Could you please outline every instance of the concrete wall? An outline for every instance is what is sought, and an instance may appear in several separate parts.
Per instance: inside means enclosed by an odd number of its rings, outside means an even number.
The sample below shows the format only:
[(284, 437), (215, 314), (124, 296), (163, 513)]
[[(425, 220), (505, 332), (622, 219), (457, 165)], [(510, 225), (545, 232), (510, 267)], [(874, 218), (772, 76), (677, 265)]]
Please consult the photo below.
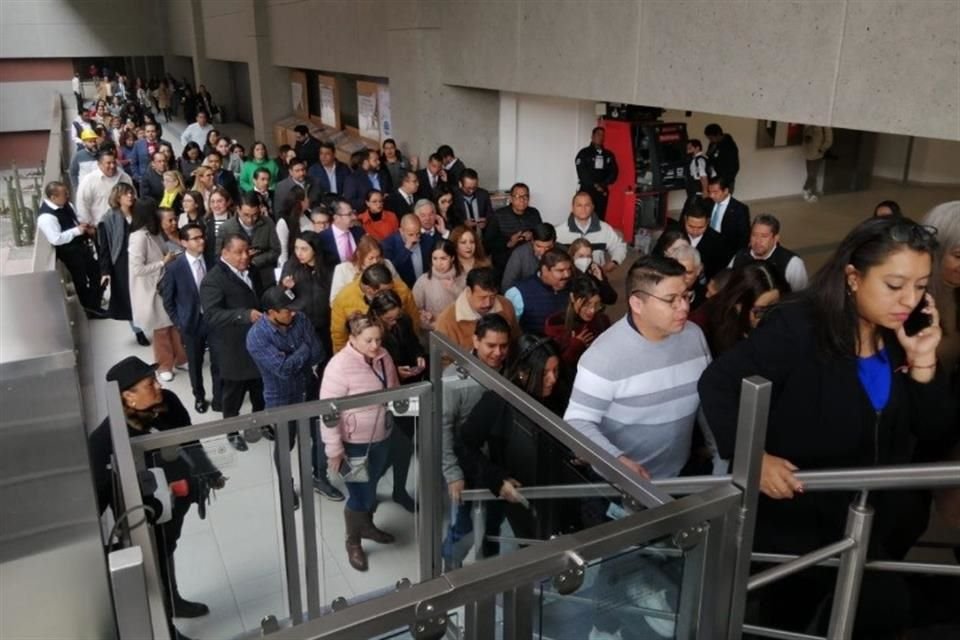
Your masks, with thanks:
[(517, 0), (513, 2), (444, 2), (441, 32), (457, 55), (443, 56), (443, 82), (517, 92), (661, 106), (732, 115), (954, 139), (960, 140), (960, 4), (954, 0), (930, 0), (922, 2), (857, 0), (716, 2), (705, 0), (608, 0), (604, 2)]
[[(960, 184), (960, 143), (952, 141), (914, 137), (913, 149), (910, 160), (908, 179), (910, 183), (925, 184)], [(878, 136), (873, 176), (897, 180), (902, 180), (907, 157), (909, 137), (888, 134)]]
[(156, 27), (168, 4), (178, 4), (181, 0), (161, 3), (152, 0), (1, 0), (0, 5), (0, 58), (82, 57), (140, 55), (161, 55), (164, 48), (163, 38), (157, 37)]
[[(42, 167), (46, 156), (48, 143), (50, 135), (48, 131), (20, 131), (16, 132), (0, 132), (0, 169), (5, 171), (10, 169), (10, 163), (15, 161), (20, 168), (31, 168)], [(7, 194), (4, 192), (4, 200)]]

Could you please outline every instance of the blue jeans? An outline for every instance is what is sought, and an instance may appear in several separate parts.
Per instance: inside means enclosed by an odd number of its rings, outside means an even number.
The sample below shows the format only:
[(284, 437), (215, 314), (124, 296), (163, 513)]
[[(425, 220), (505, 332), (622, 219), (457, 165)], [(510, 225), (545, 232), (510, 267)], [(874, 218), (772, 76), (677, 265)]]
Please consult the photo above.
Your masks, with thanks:
[(367, 465), (369, 480), (365, 482), (347, 482), (346, 485), (349, 495), (346, 506), (350, 511), (373, 512), (377, 503), (377, 485), (388, 467), (390, 459), (390, 437), (388, 436), (385, 440), (368, 445), (367, 443), (344, 443), (345, 457), (358, 457), (367, 455)]

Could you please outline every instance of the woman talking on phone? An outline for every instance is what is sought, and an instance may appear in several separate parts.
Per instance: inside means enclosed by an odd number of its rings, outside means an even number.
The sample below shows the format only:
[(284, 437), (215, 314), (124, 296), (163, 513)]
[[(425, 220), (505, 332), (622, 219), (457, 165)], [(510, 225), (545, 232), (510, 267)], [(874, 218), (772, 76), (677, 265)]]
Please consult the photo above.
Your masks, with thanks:
[[(737, 416), (741, 379), (758, 374), (774, 384), (763, 458), (754, 549), (758, 551), (803, 554), (843, 538), (847, 509), (854, 496), (843, 492), (806, 493), (794, 473), (800, 470), (864, 467), (909, 463), (916, 441), (937, 440), (950, 431), (953, 401), (948, 392), (947, 379), (938, 364), (936, 352), (941, 339), (939, 315), (926, 290), (932, 278), (932, 258), (937, 246), (935, 231), (904, 218), (879, 218), (865, 221), (851, 231), (815, 277), (808, 290), (773, 309), (752, 333), (708, 367), (698, 384), (703, 408), (724, 459), (732, 456), (737, 435)], [(818, 567), (759, 591), (761, 624), (823, 633), (824, 614), (815, 620), (817, 608), (832, 594), (836, 573)], [(897, 575), (869, 572), (864, 576), (855, 637), (894, 638), (911, 613), (905, 585)], [(889, 559), (909, 514), (902, 513), (903, 492), (876, 492), (868, 497), (876, 512), (870, 544), (869, 559)]]
[[(341, 474), (345, 481), (349, 496), (345, 506), (346, 548), (349, 562), (354, 569), (365, 572), (368, 568), (367, 556), (361, 545), (361, 538), (383, 544), (395, 542), (392, 535), (377, 528), (372, 521), (377, 502), (377, 484), (390, 462), (390, 442), (392, 421), (384, 404), (342, 411), (337, 425), (320, 427), (330, 472)], [(348, 344), (328, 362), (320, 388), (320, 399), (337, 398), (396, 387), (399, 383), (396, 368), (390, 355), (382, 346), (383, 332), (379, 323), (367, 314), (355, 313), (347, 319)]]

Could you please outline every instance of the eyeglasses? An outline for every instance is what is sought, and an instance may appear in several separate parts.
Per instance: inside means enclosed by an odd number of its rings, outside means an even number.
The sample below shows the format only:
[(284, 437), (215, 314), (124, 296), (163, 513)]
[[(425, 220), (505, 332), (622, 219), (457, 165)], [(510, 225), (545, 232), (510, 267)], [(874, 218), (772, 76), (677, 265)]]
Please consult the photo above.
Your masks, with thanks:
[(898, 221), (896, 224), (892, 225), (889, 231), (891, 239), (899, 243), (907, 243), (919, 241), (929, 241), (937, 237), (938, 231), (936, 227), (928, 225), (920, 225), (902, 221)]
[(518, 200), (529, 200), (530, 198), (529, 194), (518, 194), (516, 195), (512, 195), (511, 197)]
[(643, 294), (665, 303), (674, 308), (682, 307), (685, 302), (689, 306), (693, 301), (695, 297), (695, 293), (692, 291), (688, 291), (682, 294), (676, 294), (666, 297), (661, 297), (644, 290), (639, 289), (631, 291), (631, 295)]

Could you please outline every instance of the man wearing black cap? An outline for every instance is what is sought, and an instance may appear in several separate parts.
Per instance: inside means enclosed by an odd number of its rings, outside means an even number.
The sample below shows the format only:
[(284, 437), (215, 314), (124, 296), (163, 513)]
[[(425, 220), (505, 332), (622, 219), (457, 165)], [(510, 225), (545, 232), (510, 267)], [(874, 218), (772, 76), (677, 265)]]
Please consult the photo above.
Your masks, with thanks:
[[(252, 326), (246, 337), (246, 348), (260, 372), (263, 381), (265, 406), (271, 408), (306, 402), (311, 389), (319, 389), (319, 382), (313, 369), (325, 360), (326, 355), (314, 329), (306, 315), (296, 311), (296, 298), (293, 291), (274, 286), (267, 290), (262, 297), (263, 315)], [(314, 477), (326, 482), (326, 465), (318, 469), (318, 457), (325, 458), (317, 446), (318, 438), (314, 438)], [(289, 445), (292, 450), (296, 435), (296, 423), (292, 422), (288, 425), (290, 435)], [(280, 453), (275, 447), (275, 462)]]
[[(148, 467), (160, 467), (167, 483), (144, 497), (148, 520), (153, 524), (159, 558), (159, 567), (168, 615), (175, 617), (199, 617), (209, 613), (208, 607), (201, 603), (187, 601), (179, 594), (173, 557), (186, 515), (191, 504), (204, 502), (210, 490), (224, 488), (226, 479), (208, 458), (198, 441), (182, 444), (178, 456), (169, 462), (161, 456), (148, 456)], [(115, 364), (106, 374), (106, 380), (118, 384), (129, 436), (134, 437), (157, 430), (161, 431), (191, 425), (189, 414), (173, 391), (162, 388), (155, 376), (157, 365), (151, 365), (132, 355)], [(100, 514), (109, 506), (119, 521), (123, 512), (121, 497), (114, 492), (115, 482), (110, 469), (112, 446), (109, 417), (91, 433), (89, 444), (92, 467)], [(187, 480), (187, 495), (174, 495), (169, 485), (181, 480)], [(179, 639), (184, 637), (170, 624), (172, 638)], [(141, 516), (133, 514), (132, 518), (135, 522)]]
[[(245, 394), (249, 394), (253, 411), (260, 411), (264, 409), (263, 386), (258, 369), (246, 349), (246, 338), (249, 329), (262, 315), (259, 309), (259, 299), (262, 290), (258, 271), (250, 268), (251, 259), (247, 237), (242, 234), (231, 233), (223, 237), (219, 261), (214, 264), (203, 279), (200, 288), (200, 299), (204, 314), (211, 329), (211, 341), (219, 360), (222, 383), (222, 411), (224, 419), (239, 415)], [(246, 451), (248, 446), (240, 434), (235, 432), (228, 435), (231, 446), (240, 451)]]

